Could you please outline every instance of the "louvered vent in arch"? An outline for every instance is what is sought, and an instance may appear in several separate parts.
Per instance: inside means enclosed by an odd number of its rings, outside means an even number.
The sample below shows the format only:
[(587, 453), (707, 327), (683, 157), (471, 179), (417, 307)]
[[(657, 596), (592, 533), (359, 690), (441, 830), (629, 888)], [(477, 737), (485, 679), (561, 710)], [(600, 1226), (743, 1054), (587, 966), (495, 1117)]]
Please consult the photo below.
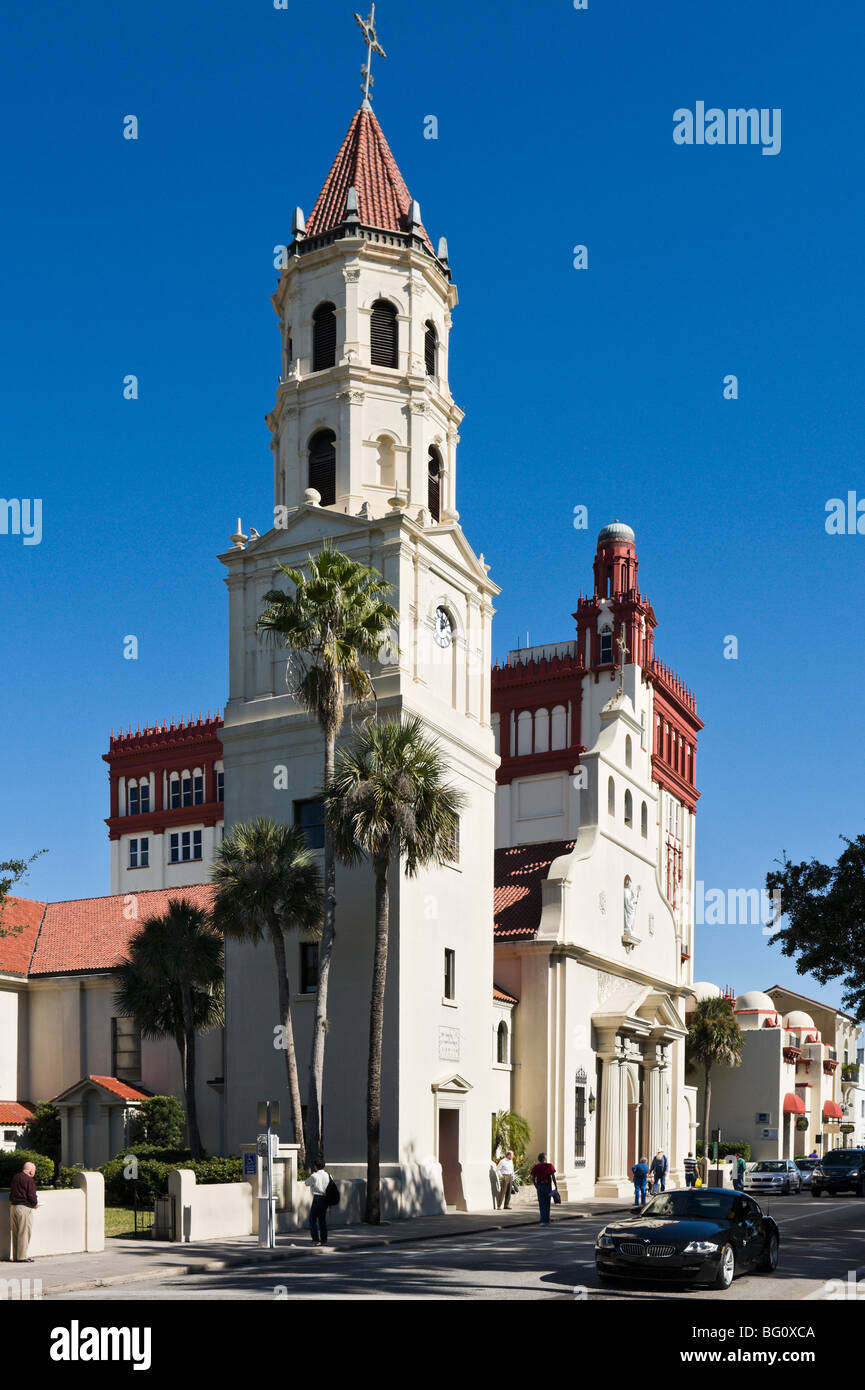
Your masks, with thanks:
[(332, 430), (324, 429), (316, 432), (309, 441), (309, 487), (317, 490), (321, 496), (321, 505), (326, 506), (335, 504), (335, 435)]
[(371, 316), (371, 364), (375, 365), (394, 368), (398, 367), (398, 339), (397, 314), (394, 305), (384, 300), (377, 300), (373, 306)]
[(336, 350), (336, 319), (334, 305), (330, 303), (325, 303), (318, 306), (313, 314), (313, 337), (312, 370), (316, 372), (334, 366)]

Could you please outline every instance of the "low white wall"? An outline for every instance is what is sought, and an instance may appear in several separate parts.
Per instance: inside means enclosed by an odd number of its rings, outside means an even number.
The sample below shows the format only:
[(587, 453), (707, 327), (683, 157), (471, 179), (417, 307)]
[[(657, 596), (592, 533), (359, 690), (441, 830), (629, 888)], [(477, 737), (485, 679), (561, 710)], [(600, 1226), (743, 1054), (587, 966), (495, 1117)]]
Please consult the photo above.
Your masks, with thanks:
[[(100, 1173), (86, 1172), (76, 1175), (74, 1190), (37, 1189), (40, 1206), (34, 1213), (29, 1253), (33, 1258), (52, 1255), (100, 1251), (104, 1249), (104, 1179)], [(11, 1260), (10, 1205), (8, 1191), (0, 1194), (0, 1259)]]
[(192, 1170), (177, 1169), (170, 1172), (168, 1178), (168, 1190), (175, 1203), (176, 1240), (186, 1242), (249, 1235), (253, 1233), (253, 1188), (249, 1182), (225, 1184), (198, 1185)]

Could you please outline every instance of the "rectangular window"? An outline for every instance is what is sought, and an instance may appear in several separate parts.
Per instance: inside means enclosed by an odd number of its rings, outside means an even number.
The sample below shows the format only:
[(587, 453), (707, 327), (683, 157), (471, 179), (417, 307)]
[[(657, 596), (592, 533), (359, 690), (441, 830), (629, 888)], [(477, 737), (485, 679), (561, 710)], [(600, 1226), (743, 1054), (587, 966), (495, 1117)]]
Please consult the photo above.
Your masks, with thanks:
[(128, 868), (149, 867), (149, 838), (144, 836), (139, 838), (131, 838), (129, 842), (129, 857)]
[(455, 951), (451, 949), (446, 948), (444, 954), (444, 998), (451, 1000), (455, 999)]
[(218, 802), (224, 802), (224, 771), (218, 771), (216, 774), (216, 798)]
[(574, 1148), (575, 1166), (584, 1167), (586, 1163), (586, 1101), (587, 1077), (584, 1069), (580, 1068), (577, 1074), (575, 1089), (575, 1144)]
[(294, 802), (294, 824), (303, 830), (307, 846), (310, 850), (324, 847), (323, 801), (319, 798)]
[(170, 809), (179, 809), (181, 804), (180, 791), (180, 778), (174, 777), (170, 782)]
[(7, 1143), (16, 1144), (19, 1136), (17, 1130), (4, 1130), (4, 1142)]
[(612, 650), (613, 636), (611, 631), (600, 633), (600, 664), (612, 664)]
[(172, 833), (170, 837), (170, 863), (202, 860), (202, 830)]
[(187, 775), (182, 778), (182, 806), (185, 808), (192, 805), (192, 781), (191, 776)]
[(141, 813), (145, 814), (150, 811), (150, 788), (149, 783), (145, 782), (140, 785), (139, 792), (139, 801)]
[(300, 992), (304, 994), (315, 993), (318, 985), (318, 963), (319, 949), (317, 942), (300, 944)]
[(128, 805), (127, 810), (129, 815), (135, 815), (139, 813), (139, 790), (137, 784), (133, 784), (128, 787)]
[(460, 860), (460, 822), (458, 817), (456, 827), (450, 839), (448, 858), (449, 862), (453, 864), (459, 864)]
[(141, 1038), (140, 1029), (133, 1018), (123, 1017), (114, 1017), (111, 1021), (112, 1045), (112, 1075), (119, 1080), (129, 1082), (141, 1082)]
[(196, 805), (202, 805), (204, 802), (204, 779), (203, 775), (199, 774), (193, 778), (193, 803)]

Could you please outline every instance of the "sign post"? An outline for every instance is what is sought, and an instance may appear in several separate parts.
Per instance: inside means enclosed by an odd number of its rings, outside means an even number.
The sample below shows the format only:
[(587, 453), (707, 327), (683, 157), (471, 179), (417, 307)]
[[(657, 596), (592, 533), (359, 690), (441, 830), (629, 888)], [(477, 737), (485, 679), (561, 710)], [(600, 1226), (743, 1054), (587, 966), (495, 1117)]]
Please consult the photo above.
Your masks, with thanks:
[(258, 1127), (266, 1129), (264, 1133), (259, 1133), (257, 1140), (258, 1155), (261, 1160), (261, 1179), (259, 1193), (258, 1245), (270, 1249), (275, 1249), (276, 1203), (273, 1179), (273, 1159), (277, 1151), (278, 1136), (274, 1131), (280, 1120), (279, 1101), (258, 1101)]

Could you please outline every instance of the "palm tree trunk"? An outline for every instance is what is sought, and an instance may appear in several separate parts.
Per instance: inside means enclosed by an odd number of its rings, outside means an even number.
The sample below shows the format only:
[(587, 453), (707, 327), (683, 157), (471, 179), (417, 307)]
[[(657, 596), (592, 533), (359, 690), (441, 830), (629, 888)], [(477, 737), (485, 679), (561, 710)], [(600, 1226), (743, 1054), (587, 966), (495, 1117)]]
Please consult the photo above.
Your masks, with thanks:
[(192, 1019), (190, 992), (188, 986), (184, 986), (182, 992), (184, 1024), (185, 1058), (184, 1084), (186, 1103), (189, 1144), (193, 1159), (200, 1159), (202, 1155), (202, 1147), (197, 1116), (197, 1105), (195, 1088), (196, 1080), (196, 1054), (195, 1031)]
[(367, 1181), (365, 1221), (375, 1224), (380, 1224), (380, 1136), (381, 1100), (382, 1037), (388, 950), (389, 920), (388, 859), (376, 859), (375, 865), (376, 931), (371, 996), (367, 1096)]
[[(327, 1010), (329, 974), (335, 936), (335, 858), (332, 833), (325, 822), (324, 865), (324, 917), (322, 934), (319, 945), (319, 962), (310, 1070), (308, 1115), (310, 1160), (324, 1163), (324, 1150), (322, 1124), (323, 1082), (325, 1047), (327, 1028)], [(335, 754), (335, 732), (325, 732), (325, 749), (324, 786), (328, 786), (333, 775)]]
[(283, 931), (278, 923), (270, 923), (270, 928), (276, 965), (280, 1017), (284, 1028), (286, 1071), (295, 1140), (299, 1147), (298, 1168), (306, 1168), (306, 1150), (297, 1064), (290, 999), (290, 984), (287, 970), (285, 941)]
[(710, 1133), (709, 1128), (711, 1093), (711, 1066), (707, 1064), (705, 1068), (704, 1111), (703, 1121), (704, 1125), (704, 1131), (703, 1146), (704, 1150), (703, 1161), (703, 1179), (704, 1185), (708, 1183), (708, 1177), (710, 1142)]

